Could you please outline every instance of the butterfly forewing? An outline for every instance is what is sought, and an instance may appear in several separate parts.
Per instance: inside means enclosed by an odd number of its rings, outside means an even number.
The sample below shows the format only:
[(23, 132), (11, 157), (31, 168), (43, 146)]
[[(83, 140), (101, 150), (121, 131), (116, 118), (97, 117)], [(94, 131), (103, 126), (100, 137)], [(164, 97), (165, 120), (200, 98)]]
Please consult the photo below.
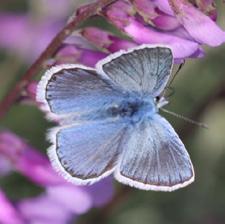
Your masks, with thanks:
[(136, 92), (139, 94), (143, 94), (143, 93), (151, 95), (155, 97), (159, 95), (165, 87), (170, 75), (172, 67), (173, 62), (173, 58), (172, 53), (170, 49), (166, 47), (142, 47), (134, 49), (125, 52), (123, 51), (111, 55), (97, 64), (97, 69), (103, 76), (107, 76), (114, 84), (118, 86), (122, 89), (129, 92)]
[(95, 113), (96, 111), (100, 109), (107, 104), (109, 105), (116, 102), (119, 102), (123, 97), (122, 93), (113, 89), (111, 85), (101, 78), (98, 75), (95, 70), (86, 67), (74, 65), (63, 65), (51, 68), (42, 79), (38, 87), (38, 100), (45, 104), (49, 111), (55, 114), (61, 115), (65, 115), (71, 113), (77, 113), (79, 114), (91, 112)]

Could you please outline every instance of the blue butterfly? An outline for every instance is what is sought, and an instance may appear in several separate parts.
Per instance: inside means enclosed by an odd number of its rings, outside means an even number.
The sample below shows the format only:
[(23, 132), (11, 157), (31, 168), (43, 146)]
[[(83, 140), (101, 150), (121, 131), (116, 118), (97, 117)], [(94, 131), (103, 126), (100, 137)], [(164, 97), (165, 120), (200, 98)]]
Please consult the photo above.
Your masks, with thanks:
[(164, 46), (143, 45), (126, 51), (120, 51), (110, 55), (98, 63), (95, 69), (76, 64), (70, 65), (63, 64), (52, 68), (43, 76), (38, 86), (37, 100), (43, 104), (50, 117), (58, 120), (60, 125), (51, 132), (49, 137), (53, 145), (49, 150), (49, 156), (54, 167), (69, 181), (79, 185), (92, 184), (113, 173), (116, 179), (120, 182), (143, 190), (172, 191), (185, 186), (194, 181), (194, 170), (189, 156), (182, 142), (173, 128), (158, 112), (160, 107), (166, 103), (156, 100), (164, 90), (169, 80), (173, 64), (173, 56), (170, 48)]

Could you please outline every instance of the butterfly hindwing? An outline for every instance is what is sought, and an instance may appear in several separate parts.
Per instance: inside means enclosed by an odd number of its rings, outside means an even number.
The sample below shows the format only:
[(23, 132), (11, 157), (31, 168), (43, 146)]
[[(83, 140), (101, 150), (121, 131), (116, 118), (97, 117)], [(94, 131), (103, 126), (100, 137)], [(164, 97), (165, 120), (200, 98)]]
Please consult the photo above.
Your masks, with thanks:
[(151, 95), (155, 97), (161, 93), (165, 87), (169, 78), (171, 72), (173, 61), (172, 51), (166, 47), (154, 47), (146, 45), (142, 45), (141, 47), (136, 48), (126, 51), (122, 51), (113, 54), (104, 59), (97, 64), (97, 71), (104, 76), (108, 77), (114, 84), (120, 87), (120, 88), (129, 92), (136, 92), (140, 94), (147, 94)]
[(163, 118), (160, 115), (156, 114), (149, 120), (144, 121), (136, 126), (135, 130), (131, 130), (130, 138), (126, 142), (124, 146), (124, 150), (119, 163), (117, 167), (115, 176), (118, 181), (141, 189), (148, 190), (171, 191), (185, 186), (194, 180), (194, 173), (191, 161), (185, 147), (171, 125)]
[(116, 122), (106, 121), (93, 121), (78, 125), (67, 127), (62, 127), (53, 131), (50, 135), (50, 139), (54, 145), (50, 148), (49, 153), (52, 162), (57, 170), (70, 181), (79, 184), (91, 184), (112, 173), (114, 169), (122, 150), (122, 140), (125, 133), (125, 124), (118, 121)]

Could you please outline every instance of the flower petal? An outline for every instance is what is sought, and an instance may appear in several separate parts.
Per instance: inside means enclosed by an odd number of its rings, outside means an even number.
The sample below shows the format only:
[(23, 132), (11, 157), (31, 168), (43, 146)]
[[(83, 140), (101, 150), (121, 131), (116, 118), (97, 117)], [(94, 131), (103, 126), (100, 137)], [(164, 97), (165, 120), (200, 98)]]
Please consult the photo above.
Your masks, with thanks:
[(59, 49), (55, 56), (53, 63), (56, 64), (75, 63), (83, 64), (87, 66), (94, 67), (97, 62), (101, 59), (107, 56), (107, 54), (99, 51), (89, 49), (81, 48), (77, 46), (74, 44), (65, 44), (64, 46)]
[(40, 185), (45, 186), (57, 185), (63, 183), (64, 181), (52, 168), (47, 158), (39, 152), (31, 147), (32, 146), (27, 145), (24, 141), (14, 134), (9, 132), (0, 132), (0, 154), (7, 160), (11, 162), (11, 167), (13, 168), (34, 182)]
[(198, 44), (192, 41), (180, 38), (166, 33), (162, 33), (155, 30), (153, 28), (144, 26), (140, 23), (136, 21), (134, 21), (128, 25), (125, 29), (125, 30), (137, 43), (141, 44), (145, 43), (158, 44), (164, 44), (168, 45), (172, 49), (174, 57), (177, 58), (183, 58), (188, 57), (195, 53), (198, 49), (199, 48)]
[(216, 21), (217, 17), (217, 11), (216, 9), (214, 0), (196, 0), (196, 3), (199, 9), (205, 14), (209, 16), (212, 20)]
[(199, 10), (193, 6), (189, 3), (183, 0), (169, 0), (175, 14), (180, 22), (194, 39), (198, 42), (202, 44), (206, 44), (210, 46), (217, 46), (225, 42), (225, 32), (221, 30), (217, 24)]
[(105, 13), (107, 18), (116, 26), (120, 29), (122, 29), (130, 23), (130, 20), (136, 13), (133, 6), (128, 2), (123, 0), (118, 0), (120, 1), (117, 1), (111, 5), (107, 7)]
[(22, 215), (27, 221), (27, 223), (50, 224), (49, 223), (59, 224), (66, 223), (71, 220), (72, 216), (71, 212), (69, 211), (60, 204), (50, 198), (45, 194), (43, 194), (35, 198), (24, 199), (17, 204), (18, 209)]
[(133, 3), (135, 8), (139, 14), (143, 17), (146, 22), (151, 22), (152, 20), (153, 19), (157, 17), (158, 15), (157, 11), (156, 13), (156, 8), (153, 2), (154, 1), (148, 0), (134, 0)]
[(47, 188), (47, 190), (46, 194), (47, 194), (49, 199), (60, 205), (65, 209), (71, 212), (72, 213), (78, 214), (82, 214), (88, 211), (92, 206), (92, 198), (91, 196), (84, 188), (73, 185), (69, 183), (65, 183), (64, 185), (59, 186), (55, 186)]
[(155, 26), (160, 29), (165, 30), (173, 30), (179, 27), (180, 25), (180, 24), (174, 16), (171, 16), (160, 13), (157, 17), (152, 20)]
[[(194, 54), (199, 48), (199, 44), (194, 41), (189, 40), (178, 37), (165, 32), (161, 32), (158, 30), (150, 26), (146, 26), (142, 21), (139, 22), (137, 18), (129, 13), (133, 7), (126, 2), (122, 1), (118, 1), (107, 8), (106, 15), (110, 21), (120, 29), (129, 35), (133, 40), (139, 44), (149, 43), (152, 44), (165, 44), (172, 48), (173, 54), (175, 58), (183, 58), (188, 57)], [(120, 15), (118, 12), (120, 6)], [(119, 22), (123, 20), (123, 23)]]
[(169, 0), (153, 0), (154, 4), (162, 11), (167, 14), (173, 16), (174, 14), (173, 10), (172, 10), (170, 5), (168, 1)]
[(103, 180), (91, 186), (86, 187), (85, 189), (88, 193), (89, 192), (92, 197), (93, 206), (96, 207), (100, 207), (104, 205), (110, 201), (112, 199), (114, 191), (113, 185), (113, 181), (112, 177), (108, 177)]
[(7, 198), (5, 194), (0, 189), (0, 223), (5, 224), (24, 224), (24, 221), (21, 216), (14, 207), (11, 203)]
[(115, 52), (120, 50), (123, 49), (127, 49), (135, 46), (138, 45), (134, 43), (134, 42), (122, 39), (106, 31), (104, 31), (96, 27), (88, 27), (84, 29), (83, 28), (82, 34), (85, 38), (91, 42), (97, 47), (106, 49), (111, 52)]
[(59, 30), (61, 25), (57, 23), (50, 23), (48, 20), (47, 23), (36, 23), (33, 21), (31, 21), (29, 16), (9, 14), (0, 14), (0, 25), (1, 29), (0, 42), (0, 47), (8, 50), (12, 50), (15, 53), (19, 54), (19, 56), (25, 59), (29, 62), (31, 62), (37, 58), (40, 54), (47, 46)]

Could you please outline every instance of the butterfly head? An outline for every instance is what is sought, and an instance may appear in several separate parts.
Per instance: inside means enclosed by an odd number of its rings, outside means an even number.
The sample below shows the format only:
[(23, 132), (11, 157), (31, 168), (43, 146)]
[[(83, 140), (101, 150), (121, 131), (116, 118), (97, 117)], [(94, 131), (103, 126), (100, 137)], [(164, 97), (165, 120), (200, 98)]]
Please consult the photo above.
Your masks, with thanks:
[(155, 104), (158, 109), (162, 108), (163, 107), (169, 103), (169, 102), (165, 97), (161, 96), (158, 96), (154, 98)]

